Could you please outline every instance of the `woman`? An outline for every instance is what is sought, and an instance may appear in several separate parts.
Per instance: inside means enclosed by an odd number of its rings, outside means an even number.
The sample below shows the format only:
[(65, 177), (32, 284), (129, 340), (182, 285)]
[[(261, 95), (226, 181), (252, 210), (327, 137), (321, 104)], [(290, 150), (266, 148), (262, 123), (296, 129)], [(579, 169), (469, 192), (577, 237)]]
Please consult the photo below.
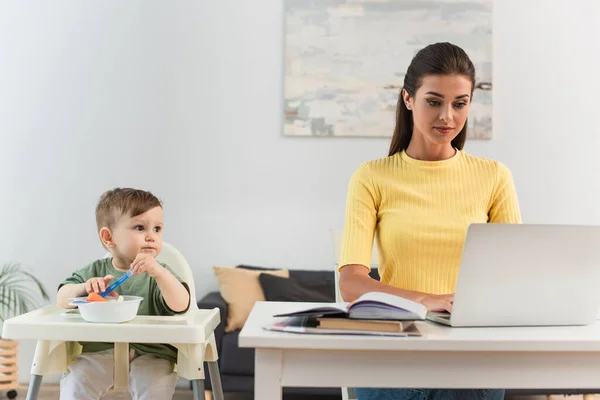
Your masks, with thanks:
[[(467, 136), (467, 118), (475, 84), (475, 68), (467, 55), (460, 47), (447, 43), (437, 43), (426, 47), (417, 53), (408, 68), (398, 101), (395, 128), (388, 157), (364, 163), (354, 172), (349, 184), (340, 273), (340, 290), (345, 301), (352, 301), (366, 292), (377, 291), (398, 295), (423, 304), (431, 311), (451, 311), (463, 244), (469, 224), (485, 222), (521, 223), (520, 211), (511, 173), (504, 165), (496, 161), (472, 156), (462, 150)], [(505, 390), (355, 389), (359, 400), (452, 399), (503, 399)], [(368, 275), (374, 235), (377, 235), (380, 257), (379, 270), (381, 281), (372, 280)]]

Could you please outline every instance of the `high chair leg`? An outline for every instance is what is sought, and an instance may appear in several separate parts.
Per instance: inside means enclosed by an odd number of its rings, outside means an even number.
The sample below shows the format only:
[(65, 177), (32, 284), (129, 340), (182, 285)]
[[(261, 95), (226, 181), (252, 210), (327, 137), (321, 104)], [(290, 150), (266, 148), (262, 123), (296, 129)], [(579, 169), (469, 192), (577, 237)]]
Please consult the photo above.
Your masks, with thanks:
[(204, 380), (191, 380), (192, 387), (193, 391), (193, 400), (203, 400), (202, 397), (204, 397), (205, 393)]
[(129, 390), (129, 343), (123, 343), (119, 342), (114, 344), (114, 382), (113, 386), (114, 390)]
[(38, 398), (38, 394), (40, 389), (43, 376), (39, 375), (32, 374), (31, 377), (27, 394), (26, 400), (37, 400)]
[(224, 397), (221, 382), (219, 369), (217, 361), (207, 361), (208, 366), (211, 383), (214, 400), (224, 400)]

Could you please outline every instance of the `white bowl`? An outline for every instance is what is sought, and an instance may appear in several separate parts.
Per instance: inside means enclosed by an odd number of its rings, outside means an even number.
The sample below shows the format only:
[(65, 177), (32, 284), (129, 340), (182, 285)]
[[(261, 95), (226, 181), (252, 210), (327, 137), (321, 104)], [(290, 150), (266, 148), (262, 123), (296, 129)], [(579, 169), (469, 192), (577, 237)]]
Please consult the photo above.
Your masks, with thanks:
[[(122, 296), (124, 301), (118, 301), (111, 299), (106, 302), (97, 302), (77, 303), (81, 316), (85, 321), (97, 323), (122, 323), (132, 320), (136, 316), (143, 297), (135, 296)], [(87, 300), (87, 298), (81, 298), (80, 300)]]

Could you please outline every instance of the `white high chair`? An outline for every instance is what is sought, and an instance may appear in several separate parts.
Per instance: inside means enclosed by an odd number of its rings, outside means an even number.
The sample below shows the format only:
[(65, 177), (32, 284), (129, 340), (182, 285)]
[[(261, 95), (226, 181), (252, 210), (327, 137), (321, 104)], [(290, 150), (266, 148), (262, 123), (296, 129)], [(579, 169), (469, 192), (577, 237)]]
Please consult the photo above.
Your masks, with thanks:
[[(218, 365), (218, 354), (213, 331), (220, 319), (218, 310), (198, 310), (193, 275), (191, 269), (182, 254), (174, 246), (163, 242), (163, 248), (156, 261), (166, 264), (188, 284), (190, 291), (190, 306), (187, 312), (173, 317), (137, 316), (144, 319), (143, 324), (153, 324), (162, 328), (174, 321), (171, 327), (174, 343), (169, 343), (178, 349), (176, 371), (178, 376), (190, 380), (192, 384), (194, 400), (205, 399), (203, 361), (208, 363), (214, 399), (224, 400)], [(75, 342), (63, 342), (55, 340), (38, 340), (31, 372), (31, 380), (26, 400), (36, 399), (44, 375), (66, 372), (69, 359), (73, 356), (79, 354), (81, 346)], [(112, 334), (106, 341), (114, 343), (114, 380), (112, 390), (128, 390), (129, 364), (129, 343), (119, 342), (114, 339), (121, 327), (128, 329), (136, 329), (135, 319), (129, 323), (100, 328), (104, 324), (94, 325), (80, 324), (76, 326), (94, 326), (96, 335), (100, 331)], [(16, 332), (17, 325), (29, 323), (33, 320), (38, 320), (42, 330), (48, 322), (63, 322), (65, 316), (57, 317), (56, 306), (50, 306), (33, 312), (39, 315), (22, 315), (3, 328), (7, 331), (14, 327), (17, 336), (24, 336), (23, 332)], [(147, 342), (152, 339), (153, 331), (150, 327), (144, 335)], [(193, 342), (189, 337), (208, 338), (201, 343)], [(155, 343), (164, 343), (165, 328), (163, 329), (161, 340)], [(140, 337), (140, 329), (135, 332)], [(185, 329), (185, 338), (182, 336)]]
[[(194, 400), (205, 398), (203, 362), (198, 363), (199, 360), (196, 356), (194, 346), (171, 344), (178, 349), (178, 360), (176, 365), (176, 369), (178, 376), (191, 381), (194, 394)], [(167, 265), (187, 284), (190, 290), (190, 306), (188, 311), (182, 315), (188, 315), (198, 310), (194, 280), (191, 268), (184, 257), (175, 247), (168, 243), (163, 241), (163, 246), (161, 251), (157, 257), (157, 261)], [(224, 400), (218, 364), (218, 353), (213, 332), (209, 339), (204, 345), (203, 357), (200, 360), (206, 361), (208, 365), (214, 400)], [(129, 365), (128, 356), (128, 346), (119, 350), (123, 352), (121, 362), (122, 371), (129, 370)], [(115, 378), (117, 375), (117, 358), (115, 356)], [(202, 371), (202, 378), (197, 378), (199, 371)], [(124, 384), (126, 389), (129, 381), (125, 380)]]
[[(343, 302), (339, 285), (339, 277), (340, 275), (338, 269), (340, 265), (342, 243), (343, 237), (343, 230), (338, 229), (336, 230), (332, 230), (332, 236), (334, 248), (335, 268), (335, 302)], [(352, 388), (344, 387), (341, 388), (342, 394), (342, 400), (355, 400), (356, 397)], [(379, 259), (378, 249), (376, 240), (374, 240), (371, 259), (371, 266), (378, 265)]]

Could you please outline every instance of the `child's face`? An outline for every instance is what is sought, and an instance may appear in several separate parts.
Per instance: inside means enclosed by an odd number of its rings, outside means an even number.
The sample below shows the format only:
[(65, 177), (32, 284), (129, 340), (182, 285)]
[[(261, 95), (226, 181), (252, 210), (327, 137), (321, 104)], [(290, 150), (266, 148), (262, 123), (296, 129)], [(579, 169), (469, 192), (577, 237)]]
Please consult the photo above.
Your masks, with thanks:
[(139, 253), (148, 253), (155, 257), (161, 252), (162, 245), (163, 212), (162, 207), (155, 207), (142, 214), (133, 217), (125, 216), (120, 217), (115, 226), (112, 233), (112, 237), (115, 247), (110, 249), (113, 256), (118, 256), (123, 258), (130, 262), (134, 260)]

